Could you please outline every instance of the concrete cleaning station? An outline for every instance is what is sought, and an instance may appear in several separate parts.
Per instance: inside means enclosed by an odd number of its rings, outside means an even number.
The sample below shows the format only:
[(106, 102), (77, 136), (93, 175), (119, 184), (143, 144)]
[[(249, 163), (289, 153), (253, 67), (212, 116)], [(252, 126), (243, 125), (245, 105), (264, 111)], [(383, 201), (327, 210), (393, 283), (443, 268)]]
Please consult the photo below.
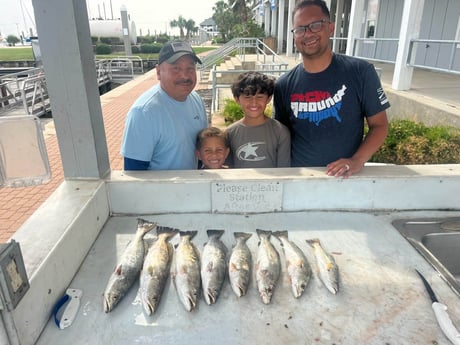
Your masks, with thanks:
[[(34, 1), (34, 5), (43, 58), (52, 105), (56, 134), (54, 151), (62, 163), (62, 179), (49, 189), (49, 196), (11, 237), (20, 245), (29, 287), (13, 309), (2, 291), (0, 343), (16, 345), (93, 344), (266, 344), (268, 339), (275, 344), (450, 344), (436, 321), (427, 292), (415, 269), (426, 277), (440, 301), (446, 305), (453, 324), (460, 328), (460, 293), (450, 281), (459, 280), (460, 274), (439, 257), (446, 270), (443, 274), (406, 237), (394, 224), (403, 224), (415, 232), (427, 224), (448, 225), (453, 238), (441, 244), (458, 243), (460, 226), (460, 164), (399, 166), (387, 165), (366, 166), (360, 173), (348, 179), (329, 177), (319, 168), (248, 169), (124, 172), (118, 151), (127, 107), (152, 81), (153, 71), (100, 97), (97, 90), (86, 8), (77, 0)], [(223, 241), (229, 249), (234, 243), (233, 233), (239, 231), (253, 233), (248, 244), (254, 259), (258, 249), (256, 229), (287, 230), (290, 238), (304, 251), (313, 266), (315, 260), (306, 239), (318, 238), (335, 259), (340, 271), (340, 290), (335, 296), (325, 289), (315, 272), (302, 298), (294, 299), (284, 265), (283, 250), (276, 239), (271, 240), (280, 255), (283, 269), (271, 305), (261, 303), (253, 278), (247, 296), (236, 298), (226, 280), (217, 304), (208, 307), (201, 298), (197, 310), (187, 313), (178, 300), (173, 282), (169, 279), (158, 310), (151, 317), (145, 314), (139, 301), (137, 282), (112, 312), (104, 313), (102, 299), (104, 288), (123, 250), (134, 234), (138, 217), (182, 230), (197, 230), (196, 245), (202, 251), (208, 229), (225, 229)], [(410, 108), (414, 98), (422, 99), (438, 110), (437, 97), (454, 114), (460, 110), (457, 79), (445, 77), (449, 89), (438, 93), (433, 75), (445, 76), (439, 72), (427, 72), (421, 77), (433, 80), (429, 85), (419, 84), (418, 70), (409, 72), (415, 90), (388, 91), (396, 79), (388, 71), (405, 67), (379, 62), (383, 82), (391, 102)], [(80, 306), (71, 325), (63, 330), (57, 327), (52, 316), (54, 306), (69, 288), (82, 290)], [(425, 247), (427, 253), (437, 254), (434, 244), (442, 235)], [(424, 2), (406, 0), (403, 7), (411, 7)], [(15, 282), (25, 283), (14, 271)], [(399, 92), (408, 100), (395, 99)], [(456, 251), (444, 246), (441, 251)], [(153, 233), (146, 239), (153, 242)]]

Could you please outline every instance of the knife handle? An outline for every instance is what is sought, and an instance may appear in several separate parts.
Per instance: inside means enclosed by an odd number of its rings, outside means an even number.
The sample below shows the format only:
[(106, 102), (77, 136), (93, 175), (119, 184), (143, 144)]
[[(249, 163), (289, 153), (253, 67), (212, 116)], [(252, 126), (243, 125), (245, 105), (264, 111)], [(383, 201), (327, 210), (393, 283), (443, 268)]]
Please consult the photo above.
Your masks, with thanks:
[(446, 336), (452, 343), (456, 345), (460, 345), (460, 334), (452, 322), (447, 312), (447, 306), (443, 304), (435, 301), (432, 305), (436, 318), (442, 330)]
[(64, 310), (59, 326), (61, 330), (71, 325), (75, 318), (79, 308), (80, 304), (80, 300), (82, 296), (82, 291), (77, 289), (68, 289), (66, 292), (70, 298), (69, 302)]

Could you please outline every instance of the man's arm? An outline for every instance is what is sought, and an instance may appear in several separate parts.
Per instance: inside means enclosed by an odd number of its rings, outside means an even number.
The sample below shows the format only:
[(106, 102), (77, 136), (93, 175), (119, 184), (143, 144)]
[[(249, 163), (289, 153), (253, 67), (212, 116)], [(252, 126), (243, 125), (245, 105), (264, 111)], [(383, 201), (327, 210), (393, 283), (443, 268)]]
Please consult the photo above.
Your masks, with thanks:
[(374, 115), (366, 118), (369, 130), (363, 141), (353, 156), (349, 158), (342, 158), (327, 165), (327, 175), (332, 176), (339, 176), (348, 177), (360, 171), (364, 165), (379, 148), (384, 142), (388, 133), (388, 123), (386, 111), (382, 111)]
[(367, 118), (367, 122), (369, 130), (363, 141), (360, 146), (356, 152), (350, 159), (354, 161), (360, 166), (359, 170), (372, 156), (381, 146), (384, 142), (387, 136), (388, 132), (388, 122), (387, 118), (386, 111), (382, 111), (373, 116)]
[(149, 164), (151, 162), (147, 161), (142, 161), (124, 157), (124, 169), (125, 171), (132, 170), (148, 170)]

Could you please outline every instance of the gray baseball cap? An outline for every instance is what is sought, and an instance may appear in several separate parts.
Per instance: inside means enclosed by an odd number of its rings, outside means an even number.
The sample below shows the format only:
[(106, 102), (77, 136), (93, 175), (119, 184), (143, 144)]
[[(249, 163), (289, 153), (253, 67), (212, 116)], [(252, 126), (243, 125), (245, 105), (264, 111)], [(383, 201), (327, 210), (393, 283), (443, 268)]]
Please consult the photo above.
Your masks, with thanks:
[(197, 56), (188, 42), (182, 41), (173, 41), (165, 44), (161, 49), (159, 53), (159, 64), (166, 62), (170, 64), (174, 63), (181, 57), (186, 55), (190, 55), (195, 61), (201, 64), (201, 60)]

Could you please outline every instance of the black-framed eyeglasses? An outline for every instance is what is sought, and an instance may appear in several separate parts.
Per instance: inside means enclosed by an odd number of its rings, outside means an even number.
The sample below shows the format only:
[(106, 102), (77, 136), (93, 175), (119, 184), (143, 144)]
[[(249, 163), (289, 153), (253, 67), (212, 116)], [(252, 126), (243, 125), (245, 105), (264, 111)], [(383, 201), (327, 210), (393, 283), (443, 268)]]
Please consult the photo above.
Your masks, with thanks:
[(316, 33), (320, 31), (321, 31), (323, 23), (330, 22), (329, 19), (321, 19), (323, 20), (313, 22), (307, 25), (297, 27), (291, 30), (295, 37), (303, 37), (308, 29), (311, 33)]

